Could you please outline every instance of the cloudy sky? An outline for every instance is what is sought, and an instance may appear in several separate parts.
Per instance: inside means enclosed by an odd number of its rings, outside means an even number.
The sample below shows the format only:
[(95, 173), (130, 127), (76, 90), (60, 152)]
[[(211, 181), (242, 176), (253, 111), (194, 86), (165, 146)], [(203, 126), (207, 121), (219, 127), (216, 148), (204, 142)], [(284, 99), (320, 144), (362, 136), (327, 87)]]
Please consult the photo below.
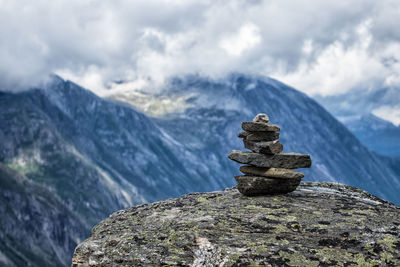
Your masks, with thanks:
[[(34, 0), (0, 0), (0, 89), (20, 90), (28, 87), (44, 78), (50, 73), (56, 73), (99, 93), (103, 92), (114, 81), (124, 80), (132, 82), (151, 79), (157, 85), (169, 76), (193, 73), (219, 78), (232, 71), (272, 76), (324, 102), (336, 99), (343, 109), (353, 107), (349, 99), (361, 98), (370, 102), (365, 112), (372, 112), (399, 125), (400, 121), (400, 61), (400, 0), (355, 0), (351, 1), (289, 0), (270, 1), (254, 0), (134, 0)], [(369, 97), (383, 90), (383, 100)]]

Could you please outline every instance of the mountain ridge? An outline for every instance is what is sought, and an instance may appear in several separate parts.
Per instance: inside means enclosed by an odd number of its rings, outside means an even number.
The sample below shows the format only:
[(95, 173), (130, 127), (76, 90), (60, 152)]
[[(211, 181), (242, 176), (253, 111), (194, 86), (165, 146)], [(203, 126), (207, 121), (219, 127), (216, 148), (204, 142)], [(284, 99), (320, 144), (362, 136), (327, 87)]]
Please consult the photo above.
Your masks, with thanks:
[[(368, 150), (341, 124), (313, 100), (278, 81), (236, 74), (218, 81), (197, 76), (172, 79), (156, 97), (164, 99), (167, 104), (177, 99), (183, 104), (184, 109), (175, 109), (161, 116), (151, 117), (127, 105), (100, 98), (91, 92), (69, 81), (58, 78), (44, 88), (38, 88), (22, 93), (0, 93), (0, 163), (51, 192), (66, 209), (62, 216), (79, 224), (74, 218), (75, 214), (84, 219), (87, 225), (93, 225), (114, 211), (134, 205), (182, 195), (193, 191), (213, 191), (232, 186), (235, 182), (233, 176), (238, 174), (237, 165), (227, 158), (229, 151), (243, 147), (236, 135), (240, 130), (241, 122), (249, 119), (259, 112), (265, 112), (270, 115), (271, 121), (281, 126), (284, 151), (311, 154), (314, 164), (311, 169), (305, 171), (306, 179), (338, 181), (365, 188), (371, 192), (396, 202), (399, 188), (398, 165), (395, 160), (378, 156)], [(68, 228), (61, 232), (66, 236), (73, 236)]]
[(370, 149), (375, 152), (384, 155), (394, 157), (400, 157), (400, 127), (396, 126), (392, 123), (383, 119), (379, 118), (372, 114), (368, 114), (351, 120), (347, 120), (346, 123), (348, 127), (361, 142)]
[[(218, 137), (222, 145), (218, 146), (221, 152), (217, 158), (221, 158), (230, 151), (226, 147), (233, 149), (241, 148), (240, 141), (233, 136), (239, 131), (241, 121), (247, 120), (261, 111), (270, 115), (272, 122), (280, 125), (282, 129), (281, 139), (285, 143), (284, 152), (297, 151), (301, 153), (310, 153), (314, 159), (314, 170), (305, 170), (308, 178), (342, 182), (356, 186), (369, 183), (374, 175), (381, 176), (379, 171), (386, 172), (386, 176), (391, 176), (395, 186), (399, 186), (397, 175), (393, 170), (382, 168), (378, 171), (379, 165), (385, 166), (385, 159), (366, 149), (348, 129), (333, 117), (322, 107), (303, 93), (299, 93), (294, 89), (270, 78), (265, 80), (274, 82), (268, 83), (257, 78), (237, 75), (232, 75), (230, 81), (216, 82), (208, 79), (182, 80), (177, 79), (168, 87), (164, 89), (164, 96), (173, 93), (174, 97), (177, 92), (183, 92), (194, 95), (197, 90), (201, 91), (198, 97), (191, 95), (190, 103), (197, 108), (189, 107), (183, 112), (168, 115), (166, 119), (157, 119), (166, 129), (183, 140), (197, 136), (193, 132), (187, 137), (187, 131), (178, 131), (174, 129), (182, 129), (184, 123), (186, 130), (191, 119), (193, 124), (200, 123), (197, 129), (212, 129), (219, 126), (207, 122), (201, 126), (201, 120), (206, 121), (208, 117), (226, 124), (223, 126), (229, 130), (221, 129), (220, 132), (225, 132), (222, 136), (216, 131), (198, 134), (202, 139), (210, 135), (211, 142)], [(368, 167), (358, 172), (352, 165), (363, 167), (362, 160), (366, 161), (379, 162), (375, 168)], [(335, 148), (328, 146), (331, 150), (327, 151), (318, 148), (325, 146), (326, 142), (335, 143)], [(337, 169), (337, 160), (342, 161), (343, 167)], [(342, 171), (353, 170), (351, 174), (343, 175)], [(367, 190), (377, 193), (372, 184)], [(355, 177), (359, 177), (359, 181), (350, 183)], [(314, 177), (310, 177), (310, 172), (314, 172)], [(201, 144), (201, 139), (194, 142)], [(348, 150), (347, 155), (341, 155)], [(334, 155), (333, 159), (327, 158)], [(298, 139), (302, 140), (300, 145)], [(247, 116), (250, 112), (252, 116)], [(292, 123), (296, 122), (297, 126)], [(323, 162), (319, 161), (324, 158)]]

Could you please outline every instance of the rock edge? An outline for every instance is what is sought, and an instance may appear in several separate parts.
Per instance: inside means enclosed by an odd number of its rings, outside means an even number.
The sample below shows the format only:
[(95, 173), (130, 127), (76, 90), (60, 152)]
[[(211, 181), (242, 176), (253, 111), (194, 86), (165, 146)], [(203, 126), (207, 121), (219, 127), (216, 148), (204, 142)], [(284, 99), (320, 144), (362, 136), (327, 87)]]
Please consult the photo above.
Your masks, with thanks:
[(387, 265), (400, 266), (400, 208), (359, 189), (339, 184), (327, 183), (306, 183), (302, 182), (296, 191), (284, 195), (249, 197), (243, 196), (234, 188), (208, 193), (195, 193), (176, 198), (130, 208), (115, 213), (94, 227), (90, 237), (76, 248), (73, 260), (73, 266), (107, 266), (112, 265), (145, 266), (179, 265), (188, 266), (247, 266), (252, 265), (271, 266), (295, 266), (300, 264), (310, 266), (344, 265), (351, 266), (363, 265), (378, 266)]

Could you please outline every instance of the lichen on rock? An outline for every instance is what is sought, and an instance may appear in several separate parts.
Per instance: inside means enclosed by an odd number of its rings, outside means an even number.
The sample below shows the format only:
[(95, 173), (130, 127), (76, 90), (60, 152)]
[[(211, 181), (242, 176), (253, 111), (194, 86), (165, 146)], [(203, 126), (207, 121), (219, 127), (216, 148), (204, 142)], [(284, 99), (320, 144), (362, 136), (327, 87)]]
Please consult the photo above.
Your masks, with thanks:
[(243, 196), (234, 188), (208, 193), (193, 193), (178, 198), (132, 207), (115, 213), (92, 229), (91, 237), (76, 247), (72, 266), (107, 266), (111, 265), (132, 266), (312, 266), (336, 265), (341, 266), (400, 266), (400, 208), (393, 204), (382, 200), (359, 189), (339, 184), (302, 182), (297, 190), (288, 194), (252, 197)]

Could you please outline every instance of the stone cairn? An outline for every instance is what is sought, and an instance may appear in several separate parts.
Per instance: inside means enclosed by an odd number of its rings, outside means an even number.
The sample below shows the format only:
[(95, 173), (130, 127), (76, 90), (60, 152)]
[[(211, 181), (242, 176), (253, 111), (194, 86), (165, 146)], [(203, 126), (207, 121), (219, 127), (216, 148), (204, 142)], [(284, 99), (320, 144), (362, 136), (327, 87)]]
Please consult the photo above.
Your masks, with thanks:
[(234, 176), (238, 184), (237, 188), (243, 195), (250, 196), (272, 194), (282, 194), (291, 192), (295, 190), (305, 174), (292, 170), (298, 168), (307, 168), (311, 166), (311, 160), (310, 155), (306, 155), (294, 153), (282, 153), (283, 146), (279, 141), (279, 136), (280, 126), (269, 123), (269, 117), (265, 114), (258, 114), (253, 120), (253, 122), (243, 122), (242, 125), (243, 132), (239, 133), (238, 137), (243, 139), (244, 146), (253, 152), (247, 152), (236, 150), (231, 151), (228, 157), (232, 160), (246, 165), (240, 167), (240, 171), (246, 175)]

